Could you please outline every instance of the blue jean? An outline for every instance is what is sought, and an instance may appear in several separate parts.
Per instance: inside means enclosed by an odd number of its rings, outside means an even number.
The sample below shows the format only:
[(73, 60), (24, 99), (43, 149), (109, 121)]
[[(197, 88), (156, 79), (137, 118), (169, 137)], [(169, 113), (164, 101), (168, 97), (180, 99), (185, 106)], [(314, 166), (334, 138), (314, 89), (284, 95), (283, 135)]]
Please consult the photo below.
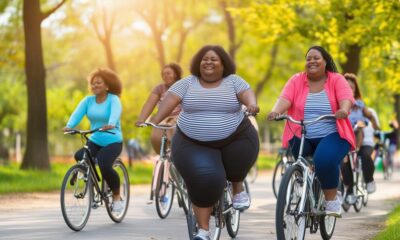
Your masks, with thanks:
[[(322, 189), (332, 189), (337, 188), (339, 179), (340, 165), (343, 159), (350, 149), (350, 144), (346, 140), (341, 138), (337, 132), (328, 135), (322, 138), (305, 139), (304, 143), (303, 152), (303, 156), (313, 156), (313, 160), (315, 165), (315, 171), (318, 178), (321, 184)], [(299, 153), (300, 143), (300, 138), (294, 136), (289, 142), (293, 155), (297, 159)]]

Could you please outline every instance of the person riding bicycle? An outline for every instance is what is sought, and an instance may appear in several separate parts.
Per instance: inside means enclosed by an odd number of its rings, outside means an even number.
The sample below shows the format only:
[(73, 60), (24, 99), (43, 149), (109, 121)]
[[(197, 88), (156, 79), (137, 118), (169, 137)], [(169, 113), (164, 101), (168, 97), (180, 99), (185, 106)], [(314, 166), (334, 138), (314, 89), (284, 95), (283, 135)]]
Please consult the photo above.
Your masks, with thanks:
[[(305, 156), (313, 156), (315, 168), (315, 172), (319, 180), (325, 196), (326, 206), (326, 214), (332, 216), (341, 216), (341, 199), (337, 195), (337, 190), (339, 178), (339, 170), (340, 164), (343, 158), (348, 152), (350, 148), (355, 148), (355, 138), (348, 116), (354, 100), (352, 92), (350, 87), (342, 75), (338, 74), (336, 66), (330, 54), (323, 48), (319, 46), (313, 46), (307, 52), (306, 57), (305, 72), (298, 73), (291, 77), (286, 84), (272, 110), (268, 115), (268, 120), (273, 120), (278, 116), (286, 112), (295, 119), (313, 120), (321, 115), (330, 114), (335, 114), (336, 119), (327, 120), (312, 124), (307, 126), (303, 152)], [(285, 147), (291, 146), (293, 156), (297, 159), (299, 153), (301, 130), (301, 126), (286, 121), (282, 140)]]
[(397, 150), (398, 143), (399, 127), (399, 122), (398, 124), (397, 120), (392, 120), (389, 125), (392, 129), (386, 136), (389, 140), (389, 157), (388, 162), (389, 160), (389, 166), (393, 166), (395, 158), (395, 154)]
[[(120, 180), (118, 174), (113, 168), (113, 162), (120, 154), (122, 150), (122, 142), (123, 142), (120, 119), (122, 108), (119, 96), (121, 94), (122, 86), (120, 79), (114, 72), (108, 69), (99, 68), (91, 73), (88, 78), (89, 86), (93, 95), (87, 96), (81, 101), (72, 114), (63, 130), (69, 131), (78, 125), (85, 115), (90, 122), (90, 129), (102, 128), (102, 130), (92, 134), (89, 139), (88, 146), (91, 152), (96, 157), (102, 175), (113, 192), (113, 206), (112, 211), (117, 213), (123, 210), (123, 203), (120, 194)], [(76, 152), (74, 157), (78, 161), (83, 158), (84, 150), (83, 148)], [(74, 185), (74, 180), (69, 183)]]
[(205, 45), (193, 57), (190, 69), (191, 75), (175, 83), (168, 91), (167, 95), (160, 105), (158, 113), (152, 120), (156, 125), (163, 119), (177, 106), (182, 102), (182, 110), (178, 118), (176, 131), (171, 143), (172, 153), (172, 160), (175, 166), (185, 181), (190, 199), (194, 207), (194, 212), (198, 223), (199, 231), (194, 239), (199, 240), (210, 239), (209, 226), (209, 221), (213, 205), (220, 199), (226, 185), (226, 179), (233, 183), (233, 208), (238, 209), (247, 209), (250, 205), (250, 199), (243, 187), (243, 181), (256, 159), (259, 151), (259, 141), (257, 133), (250, 121), (240, 107), (244, 104), (250, 114), (259, 112), (255, 95), (248, 83), (239, 76), (235, 74), (236, 68), (233, 61), (222, 47), (217, 45)]
[[(345, 73), (344, 76), (351, 88), (355, 99), (356, 100), (349, 115), (349, 119), (352, 125), (355, 129), (356, 143), (356, 147), (357, 153), (361, 156), (363, 176), (366, 183), (367, 192), (372, 193), (376, 191), (376, 186), (373, 176), (375, 168), (371, 155), (372, 155), (374, 143), (373, 129), (371, 133), (371, 127), (376, 130), (378, 130), (377, 117), (375, 118), (372, 112), (367, 108), (362, 100), (361, 92), (358, 85), (356, 75), (351, 73)], [(349, 204), (353, 204), (357, 201), (357, 197), (353, 194), (353, 178), (351, 166), (348, 158), (346, 156), (341, 167), (343, 182), (346, 188), (347, 194), (346, 200)]]
[[(159, 84), (154, 88), (143, 106), (139, 116), (136, 122), (136, 126), (140, 126), (143, 124), (153, 111), (156, 105), (158, 105), (162, 101), (166, 94), (168, 89), (177, 81), (181, 79), (182, 71), (181, 67), (175, 63), (171, 63), (164, 66), (161, 72), (161, 75), (164, 83)], [(156, 128), (152, 128), (151, 141), (153, 148), (157, 154), (159, 154), (161, 145), (162, 130)], [(164, 120), (163, 118), (163, 123), (171, 125), (175, 124), (178, 115), (181, 109), (179, 104)], [(171, 140), (174, 130), (172, 129), (167, 131), (167, 137), (169, 141)]]

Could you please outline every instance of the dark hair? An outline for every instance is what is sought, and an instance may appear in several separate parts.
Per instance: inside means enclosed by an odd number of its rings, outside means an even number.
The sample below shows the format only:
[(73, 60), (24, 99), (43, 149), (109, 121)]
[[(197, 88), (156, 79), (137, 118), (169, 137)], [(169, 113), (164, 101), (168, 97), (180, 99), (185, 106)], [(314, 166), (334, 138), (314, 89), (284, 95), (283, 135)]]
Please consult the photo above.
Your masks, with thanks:
[(323, 58), (326, 62), (326, 65), (325, 70), (327, 71), (334, 72), (338, 72), (337, 69), (336, 65), (331, 56), (323, 47), (319, 46), (313, 46), (309, 48), (306, 55), (307, 55), (309, 51), (313, 49), (319, 51), (321, 54)]
[(344, 76), (347, 81), (352, 82), (355, 86), (355, 94), (354, 98), (357, 99), (362, 99), (361, 92), (359, 88), (357, 80), (357, 76), (355, 74), (351, 73), (345, 73)]
[(200, 64), (205, 54), (209, 51), (213, 51), (218, 55), (221, 60), (223, 67), (224, 65), (223, 77), (225, 77), (231, 74), (235, 74), (236, 72), (236, 68), (235, 64), (232, 59), (229, 55), (221, 46), (217, 45), (205, 45), (195, 54), (192, 60), (190, 68), (190, 72), (195, 76), (200, 77)]
[(108, 92), (109, 92), (118, 96), (120, 96), (120, 95), (122, 91), (122, 84), (119, 78), (115, 72), (109, 69), (103, 68), (98, 68), (89, 74), (88, 81), (90, 85), (96, 77), (100, 77), (108, 87)]
[(174, 72), (176, 76), (175, 79), (175, 81), (177, 81), (182, 78), (182, 68), (176, 63), (171, 63), (167, 64), (163, 67), (161, 71), (161, 76), (163, 71), (166, 68), (171, 68)]

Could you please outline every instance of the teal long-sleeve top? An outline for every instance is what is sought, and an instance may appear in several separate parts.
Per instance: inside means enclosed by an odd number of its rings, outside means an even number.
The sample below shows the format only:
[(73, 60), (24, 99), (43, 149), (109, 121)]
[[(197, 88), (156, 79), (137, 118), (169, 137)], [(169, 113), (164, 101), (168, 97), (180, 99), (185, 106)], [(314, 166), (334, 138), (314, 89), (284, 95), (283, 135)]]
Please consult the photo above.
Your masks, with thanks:
[(105, 125), (112, 125), (116, 128), (109, 130), (107, 130), (116, 134), (112, 134), (105, 132), (96, 132), (92, 134), (89, 138), (92, 142), (98, 145), (103, 147), (108, 145), (114, 143), (122, 142), (122, 133), (121, 129), (120, 118), (122, 110), (122, 106), (119, 97), (113, 94), (108, 93), (107, 97), (105, 101), (101, 103), (96, 103), (96, 97), (93, 95), (85, 97), (78, 105), (70, 117), (66, 127), (73, 128), (77, 126), (85, 115), (90, 120), (90, 129), (93, 129), (102, 127)]

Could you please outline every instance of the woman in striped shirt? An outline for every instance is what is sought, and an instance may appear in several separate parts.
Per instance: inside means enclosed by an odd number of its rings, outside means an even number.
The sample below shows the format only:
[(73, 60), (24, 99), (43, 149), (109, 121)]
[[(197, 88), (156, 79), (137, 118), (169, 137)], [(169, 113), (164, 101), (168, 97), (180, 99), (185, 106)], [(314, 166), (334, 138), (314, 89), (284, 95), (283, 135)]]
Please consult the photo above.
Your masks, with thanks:
[(177, 122), (177, 129), (172, 141), (172, 157), (174, 164), (184, 179), (187, 186), (190, 199), (194, 206), (194, 210), (199, 226), (198, 234), (194, 239), (202, 240), (209, 239), (209, 220), (212, 208), (221, 196), (227, 179), (232, 182), (234, 195), (233, 202), (233, 207), (237, 209), (247, 209), (250, 204), (249, 198), (243, 188), (242, 182), (256, 159), (259, 151), (259, 142), (257, 133), (253, 126), (242, 110), (242, 104), (246, 107), (248, 112), (256, 114), (259, 110), (254, 93), (247, 82), (235, 74), (236, 68), (231, 58), (221, 46), (207, 45), (200, 49), (193, 58), (190, 69), (191, 75), (175, 83), (168, 91), (167, 95), (160, 105), (158, 113), (153, 119), (153, 123), (157, 124), (169, 114), (179, 103), (183, 106)]
[[(334, 216), (341, 216), (341, 200), (336, 196), (339, 177), (340, 164), (350, 148), (355, 149), (355, 139), (351, 124), (348, 118), (348, 115), (354, 102), (353, 94), (351, 88), (342, 75), (338, 74), (335, 63), (330, 55), (326, 50), (319, 46), (313, 46), (307, 52), (306, 57), (305, 72), (295, 74), (286, 84), (280, 96), (268, 117), (269, 121), (275, 119), (279, 114), (283, 114), (287, 111), (289, 115), (296, 119), (312, 120), (319, 116), (327, 114), (335, 114), (337, 120), (329, 120), (323, 121), (313, 124), (307, 126), (306, 138), (304, 143), (303, 156), (313, 156), (315, 167), (315, 171), (325, 195), (326, 205), (326, 214)], [(283, 143), (284, 147), (291, 146), (293, 155), (297, 158), (299, 153), (301, 129), (299, 125), (291, 124), (286, 122), (283, 138)]]

